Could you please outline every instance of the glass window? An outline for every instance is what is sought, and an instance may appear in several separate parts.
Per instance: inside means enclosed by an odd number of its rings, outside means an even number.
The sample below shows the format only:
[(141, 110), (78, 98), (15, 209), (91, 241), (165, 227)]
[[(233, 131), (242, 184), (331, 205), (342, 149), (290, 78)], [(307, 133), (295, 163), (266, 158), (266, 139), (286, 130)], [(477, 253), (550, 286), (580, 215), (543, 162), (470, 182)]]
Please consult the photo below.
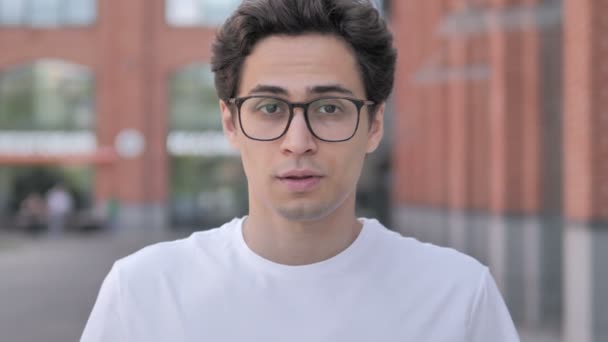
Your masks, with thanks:
[(30, 1), (28, 4), (27, 11), (26, 11), (28, 22), (31, 26), (40, 26), (44, 27), (53, 26), (58, 26), (60, 22), (60, 6), (61, 0), (38, 0), (36, 1)]
[[(242, 0), (166, 0), (166, 19), (169, 24), (173, 26), (217, 26), (222, 24), (225, 20), (238, 6)], [(387, 0), (372, 0), (382, 15), (388, 5)]]
[(376, 8), (377, 8), (381, 15), (385, 16), (388, 14), (386, 13), (389, 5), (388, 1), (384, 0), (372, 0)]
[(221, 24), (236, 8), (240, 4), (241, 0), (166, 0), (166, 19), (170, 26), (216, 26)]
[[(95, 151), (96, 143), (94, 131), (94, 74), (87, 68), (74, 64), (53, 60), (41, 60), (37, 62), (0, 71), (0, 155), (55, 155), (89, 153)], [(52, 167), (43, 166), (39, 167), (3, 165), (0, 169), (0, 219), (14, 217), (24, 199), (30, 194), (37, 193), (43, 196), (50, 187), (59, 179), (63, 180), (72, 192), (77, 208), (87, 207), (93, 178), (92, 168), (86, 167), (70, 167), (66, 166)]]
[(94, 128), (94, 103), (93, 96), (94, 80), (92, 72), (88, 68), (60, 61), (42, 60), (35, 63), (11, 69), (0, 73), (0, 127), (4, 130), (86, 130)]
[(90, 25), (94, 23), (96, 18), (96, 0), (63, 0), (63, 20), (65, 25), (82, 26)]
[(231, 148), (222, 132), (218, 98), (215, 91), (212, 73), (208, 64), (194, 64), (178, 70), (171, 78), (169, 84), (169, 133), (167, 139), (167, 148), (170, 156), (171, 218), (173, 227), (191, 229), (198, 229), (215, 226), (233, 217), (242, 215), (246, 212), (247, 204), (246, 184), (240, 161), (235, 150)]
[(93, 24), (96, 16), (96, 0), (0, 0), (0, 26), (20, 26), (43, 27), (76, 26), (84, 26)]
[(216, 92), (214, 85), (214, 77), (208, 65), (195, 64), (178, 70), (173, 76), (170, 82), (170, 105), (171, 109), (170, 122), (171, 129), (185, 131), (217, 130), (221, 130), (220, 114)]
[(0, 25), (18, 25), (22, 23), (25, 7), (25, 1), (5, 0), (0, 0)]
[(197, 25), (200, 21), (199, 14), (197, 8), (197, 0), (168, 0), (166, 3), (166, 19), (169, 24), (176, 26), (190, 26)]

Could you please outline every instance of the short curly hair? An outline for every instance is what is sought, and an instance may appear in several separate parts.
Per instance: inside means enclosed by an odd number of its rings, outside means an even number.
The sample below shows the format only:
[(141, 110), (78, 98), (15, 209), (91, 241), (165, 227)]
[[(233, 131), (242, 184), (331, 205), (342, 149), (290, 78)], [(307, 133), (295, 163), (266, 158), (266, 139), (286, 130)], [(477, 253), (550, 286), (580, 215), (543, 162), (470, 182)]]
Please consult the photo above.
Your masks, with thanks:
[(271, 35), (283, 35), (294, 36), (313, 33), (334, 35), (344, 40), (354, 52), (364, 86), (367, 99), (379, 104), (385, 101), (392, 92), (397, 52), (393, 45), (393, 38), (384, 20), (369, 0), (244, 0), (238, 8), (219, 29), (212, 47), (211, 69), (215, 74), (215, 84), (219, 99), (226, 100), (236, 96), (241, 74), (241, 69), (245, 59), (252, 51), (257, 42)]

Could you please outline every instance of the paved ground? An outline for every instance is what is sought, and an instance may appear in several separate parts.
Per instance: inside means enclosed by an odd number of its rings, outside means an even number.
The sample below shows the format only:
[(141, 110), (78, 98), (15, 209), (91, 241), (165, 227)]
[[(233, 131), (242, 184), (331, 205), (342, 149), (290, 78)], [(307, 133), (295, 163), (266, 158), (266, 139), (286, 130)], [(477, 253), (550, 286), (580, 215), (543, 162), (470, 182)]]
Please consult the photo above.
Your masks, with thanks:
[[(32, 239), (17, 235), (0, 233), (0, 342), (62, 342), (78, 340), (91, 309), (101, 282), (115, 260), (153, 242), (170, 239), (179, 238), (180, 234), (156, 233), (144, 234), (140, 232), (112, 236), (103, 234), (75, 236), (51, 240), (44, 238)], [(533, 331), (522, 331), (522, 342), (553, 342), (559, 340), (557, 336)]]
[(14, 235), (0, 234), (0, 342), (32, 342), (36, 341), (55, 342), (77, 341), (92, 307), (101, 282), (115, 260), (153, 242), (176, 237), (156, 233), (154, 234), (126, 234), (119, 236), (100, 235), (74, 236), (51, 240), (40, 238), (34, 240)]

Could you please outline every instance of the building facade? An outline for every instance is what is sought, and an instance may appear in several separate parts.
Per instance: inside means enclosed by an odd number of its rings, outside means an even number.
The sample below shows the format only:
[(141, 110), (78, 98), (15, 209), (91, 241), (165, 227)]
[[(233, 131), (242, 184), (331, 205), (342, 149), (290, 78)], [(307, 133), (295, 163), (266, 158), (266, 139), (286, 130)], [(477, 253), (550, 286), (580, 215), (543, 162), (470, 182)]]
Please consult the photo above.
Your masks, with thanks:
[[(77, 1), (82, 9), (66, 13), (66, 9), (78, 6), (69, 1), (19, 1), (5, 0), (0, 2), (0, 69), (6, 76), (14, 69), (50, 60), (84, 67), (93, 76), (94, 84), (92, 108), (94, 123), (89, 126), (95, 137), (94, 146), (85, 151), (64, 150), (55, 154), (3, 152), (0, 157), (3, 165), (59, 164), (74, 163), (94, 166), (93, 193), (96, 201), (118, 200), (121, 204), (121, 222), (125, 225), (163, 225), (167, 220), (167, 202), (170, 186), (168, 145), (184, 153), (196, 138), (189, 134), (167, 137), (172, 128), (172, 89), (172, 80), (180, 77), (180, 71), (199, 64), (189, 74), (208, 68), (210, 47), (218, 20), (222, 20), (238, 5), (238, 1), (213, 2), (200, 1), (160, 0), (117, 1), (109, 0)], [(222, 141), (217, 142), (217, 127), (212, 128), (203, 139), (212, 149), (209, 154), (230, 155)], [(201, 121), (220, 112), (199, 107)], [(200, 77), (210, 86), (211, 79), (208, 72)], [(28, 128), (19, 127), (23, 131), (41, 131), (34, 127)], [(176, 116), (188, 111), (179, 107)], [(1, 127), (4, 131), (16, 129), (10, 127)], [(213, 104), (217, 108), (217, 99)]]
[(489, 265), (506, 298), (514, 317), (520, 324), (545, 328), (563, 336), (563, 341), (600, 341), (606, 338), (607, 299), (601, 292), (608, 282), (597, 258), (604, 253), (608, 218), (608, 141), (603, 133), (608, 127), (608, 116), (602, 104), (606, 96), (605, 37), (606, 23), (601, 14), (607, 4), (604, 0), (516, 0), (464, 1), (439, 0), (435, 1), (392, 1), (392, 20), (400, 53), (395, 102), (395, 116), (393, 217), (395, 225), (405, 233), (465, 251)]

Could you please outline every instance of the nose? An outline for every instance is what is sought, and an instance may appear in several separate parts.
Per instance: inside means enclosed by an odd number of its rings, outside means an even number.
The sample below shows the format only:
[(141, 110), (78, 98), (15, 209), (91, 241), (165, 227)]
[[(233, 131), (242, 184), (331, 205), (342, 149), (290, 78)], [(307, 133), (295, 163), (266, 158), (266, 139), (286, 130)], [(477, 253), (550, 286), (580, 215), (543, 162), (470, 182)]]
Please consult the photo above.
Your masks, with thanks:
[(310, 154), (316, 152), (317, 148), (317, 142), (307, 126), (303, 110), (300, 108), (294, 108), (294, 115), (286, 133), (281, 142), (281, 152), (288, 154)]

